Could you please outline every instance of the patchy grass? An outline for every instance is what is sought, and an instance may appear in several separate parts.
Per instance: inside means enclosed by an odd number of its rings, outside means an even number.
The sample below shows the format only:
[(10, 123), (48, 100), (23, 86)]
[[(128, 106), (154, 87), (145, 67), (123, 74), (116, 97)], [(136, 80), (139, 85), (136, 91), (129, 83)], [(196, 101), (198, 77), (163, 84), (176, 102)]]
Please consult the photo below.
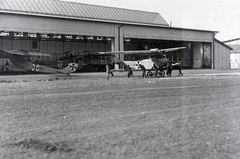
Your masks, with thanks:
[(18, 81), (13, 80), (15, 81), (9, 80), (0, 80), (0, 83), (13, 83)]
[(56, 143), (52, 144), (47, 142), (39, 141), (41, 140), (31, 139), (27, 139), (22, 141), (21, 141), (15, 144), (10, 145), (13, 146), (17, 146), (28, 149), (31, 149), (43, 151), (50, 153), (57, 151), (68, 153), (69, 152), (73, 150), (70, 148), (69, 147), (66, 143)]
[(239, 133), (240, 123), (239, 110), (240, 80), (235, 76), (228, 76), (220, 78), (216, 76), (202, 76), (183, 78), (176, 77), (170, 78), (152, 78), (146, 79), (138, 78), (111, 78), (108, 82), (104, 76), (73, 78), (58, 77), (33, 80), (26, 82), (8, 82), (0, 83), (0, 99), (1, 103), (0, 112), (0, 131), (1, 141), (0, 158), (68, 158), (120, 158), (212, 158), (220, 158), (224, 156), (228, 158), (237, 158), (240, 150), (240, 137)]

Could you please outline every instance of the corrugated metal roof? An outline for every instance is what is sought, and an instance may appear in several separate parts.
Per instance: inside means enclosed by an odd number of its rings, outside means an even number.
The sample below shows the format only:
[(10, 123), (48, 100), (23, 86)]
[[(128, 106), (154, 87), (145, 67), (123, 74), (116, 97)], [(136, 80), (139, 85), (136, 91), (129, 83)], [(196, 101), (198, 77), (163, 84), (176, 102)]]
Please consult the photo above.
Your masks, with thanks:
[(232, 49), (231, 53), (240, 53), (240, 45), (238, 44), (234, 44), (236, 45), (229, 45), (233, 50)]
[(83, 3), (69, 2), (57, 0), (0, 0), (0, 12), (15, 13), (32, 14), (63, 17), (76, 19), (104, 21), (123, 23), (145, 24), (150, 25), (169, 26), (168, 24), (159, 13), (148, 12), (144, 11), (133, 10), (117, 8), (103, 6), (84, 4)]

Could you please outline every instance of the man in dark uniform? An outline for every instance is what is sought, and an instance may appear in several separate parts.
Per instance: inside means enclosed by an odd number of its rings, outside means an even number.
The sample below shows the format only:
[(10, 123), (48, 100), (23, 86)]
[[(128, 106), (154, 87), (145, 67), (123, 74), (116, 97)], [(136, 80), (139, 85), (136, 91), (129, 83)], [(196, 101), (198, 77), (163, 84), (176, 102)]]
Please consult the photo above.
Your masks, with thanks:
[(6, 59), (5, 66), (6, 71), (9, 71), (8, 67), (9, 65), (8, 59), (7, 61)]
[(142, 77), (144, 78), (148, 77), (146, 75), (146, 69), (144, 65), (139, 64), (140, 67), (142, 71)]
[(134, 77), (133, 74), (131, 67), (128, 65), (127, 68), (128, 72), (128, 76), (127, 74), (128, 78), (130, 78), (130, 76)]
[(182, 65), (180, 59), (178, 64), (179, 66), (179, 76), (183, 76), (183, 73), (181, 72), (182, 68)]
[(108, 62), (106, 66), (106, 70), (108, 77), (107, 75), (107, 80), (109, 80), (109, 76), (111, 73), (111, 76), (114, 76), (112, 71), (110, 71), (110, 67)]
[(171, 77), (173, 67), (172, 62), (169, 61), (168, 63), (167, 72), (168, 77)]

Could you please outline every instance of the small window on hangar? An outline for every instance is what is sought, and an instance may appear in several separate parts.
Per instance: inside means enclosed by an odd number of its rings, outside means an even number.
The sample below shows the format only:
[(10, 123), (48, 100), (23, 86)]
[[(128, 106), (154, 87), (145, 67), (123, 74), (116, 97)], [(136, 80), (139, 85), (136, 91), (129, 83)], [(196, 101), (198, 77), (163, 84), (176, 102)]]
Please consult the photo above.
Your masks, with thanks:
[(32, 41), (32, 49), (38, 49), (38, 42), (36, 41)]

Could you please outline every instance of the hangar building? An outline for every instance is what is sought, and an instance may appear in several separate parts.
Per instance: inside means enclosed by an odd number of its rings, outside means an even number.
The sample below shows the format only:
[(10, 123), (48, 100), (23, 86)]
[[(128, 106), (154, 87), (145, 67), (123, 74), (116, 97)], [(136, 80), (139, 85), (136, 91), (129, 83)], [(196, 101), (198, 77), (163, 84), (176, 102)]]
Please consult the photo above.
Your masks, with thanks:
[(228, 40), (223, 42), (232, 48), (232, 50), (230, 52), (230, 57), (231, 69), (239, 69), (240, 67), (240, 38), (237, 38), (235, 39)]
[[(23, 50), (38, 53), (50, 53), (57, 56), (42, 57), (42, 60), (46, 63), (57, 60), (60, 56), (70, 52), (79, 56), (92, 56), (96, 55), (101, 51), (144, 50), (142, 49), (159, 48), (159, 49), (183, 46), (188, 47), (184, 50), (173, 53), (167, 55), (169, 59), (176, 60), (181, 59), (183, 67), (188, 69), (201, 68), (217, 69), (220, 68), (230, 68), (230, 52), (231, 48), (219, 41), (215, 39), (216, 31), (201, 30), (171, 27), (159, 13), (150, 12), (109, 7), (56, 0), (0, 0), (0, 65), (3, 66), (8, 58), (6, 53), (2, 50)], [(135, 57), (118, 55), (119, 60), (130, 60)], [(104, 64), (104, 60), (100, 59), (100, 64)]]

